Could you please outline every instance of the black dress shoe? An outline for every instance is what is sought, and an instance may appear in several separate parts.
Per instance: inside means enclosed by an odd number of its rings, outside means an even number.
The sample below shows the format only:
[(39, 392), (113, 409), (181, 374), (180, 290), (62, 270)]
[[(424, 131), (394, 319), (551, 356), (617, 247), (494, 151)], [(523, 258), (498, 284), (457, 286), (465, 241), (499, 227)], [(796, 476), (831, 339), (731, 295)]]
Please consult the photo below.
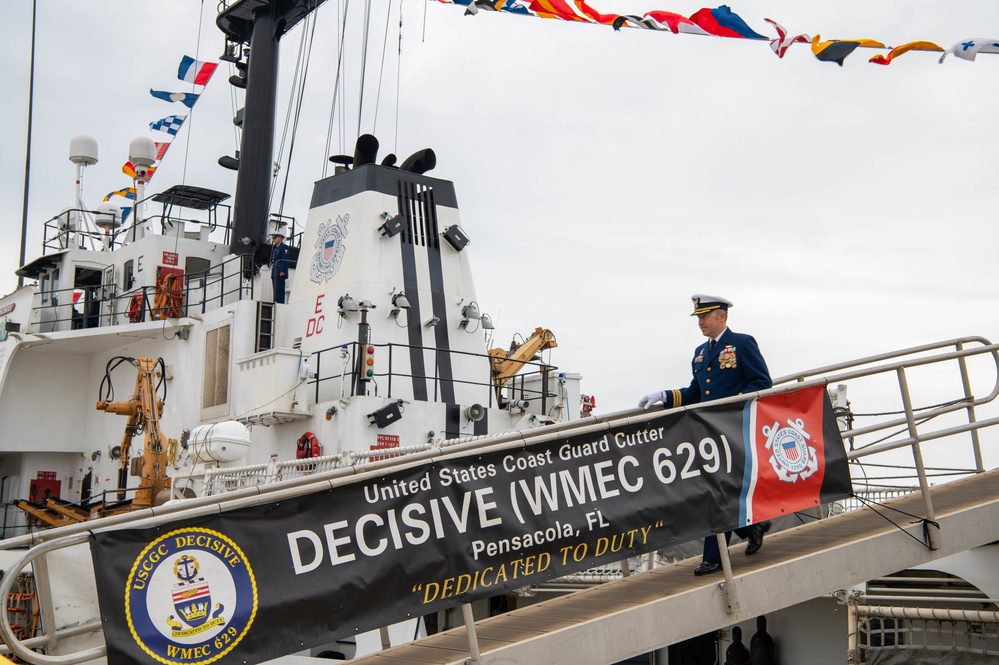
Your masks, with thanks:
[(715, 563), (703, 562), (694, 569), (694, 575), (699, 576), (713, 573), (721, 570), (723, 566), (719, 563)]
[(754, 525), (745, 551), (745, 555), (752, 555), (758, 552), (762, 547), (764, 536), (769, 530), (771, 526), (771, 521), (766, 521)]

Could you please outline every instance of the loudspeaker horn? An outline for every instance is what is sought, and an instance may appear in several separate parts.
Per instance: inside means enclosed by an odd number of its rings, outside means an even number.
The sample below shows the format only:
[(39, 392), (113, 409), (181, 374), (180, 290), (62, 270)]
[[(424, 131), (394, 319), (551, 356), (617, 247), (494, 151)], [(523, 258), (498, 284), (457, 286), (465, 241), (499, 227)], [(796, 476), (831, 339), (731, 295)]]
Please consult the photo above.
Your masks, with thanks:
[(482, 420), (486, 414), (485, 408), (479, 404), (472, 404), (465, 409), (465, 415), (468, 420), (474, 422)]

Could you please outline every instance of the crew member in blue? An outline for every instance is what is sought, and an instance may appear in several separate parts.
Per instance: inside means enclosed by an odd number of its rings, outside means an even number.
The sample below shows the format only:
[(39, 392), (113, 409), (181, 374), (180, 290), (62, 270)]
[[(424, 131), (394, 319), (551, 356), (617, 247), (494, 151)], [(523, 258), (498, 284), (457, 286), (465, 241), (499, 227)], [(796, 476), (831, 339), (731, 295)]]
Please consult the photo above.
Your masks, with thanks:
[(274, 303), (284, 303), (285, 297), (285, 283), (288, 273), (289, 267), (289, 247), (283, 243), (284, 235), (280, 232), (272, 234), (273, 244), (270, 263), (271, 263), (271, 275), (273, 283)]
[[(772, 387), (772, 381), (756, 340), (752, 336), (731, 331), (727, 326), (728, 309), (734, 305), (724, 298), (696, 293), (692, 298), (694, 306), (693, 316), (697, 317), (700, 330), (708, 340), (695, 349), (692, 365), (693, 379), (688, 387), (654, 392), (641, 398), (638, 406), (646, 410), (661, 402), (668, 409), (763, 390)], [(695, 575), (710, 574), (722, 569), (716, 536), (710, 535), (704, 541), (702, 563), (693, 570)], [(762, 546), (764, 536), (771, 526), (769, 521), (735, 529), (735, 533), (748, 541), (746, 555), (756, 554)], [(728, 543), (732, 532), (726, 532), (725, 536)]]

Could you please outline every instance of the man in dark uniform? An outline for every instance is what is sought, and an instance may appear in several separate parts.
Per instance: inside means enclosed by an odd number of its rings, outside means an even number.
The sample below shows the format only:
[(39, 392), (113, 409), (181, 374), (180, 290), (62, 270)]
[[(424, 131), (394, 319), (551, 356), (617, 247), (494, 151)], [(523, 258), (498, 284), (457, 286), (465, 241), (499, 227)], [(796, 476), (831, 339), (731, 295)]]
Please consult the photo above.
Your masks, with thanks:
[(271, 275), (273, 283), (274, 303), (284, 303), (285, 295), (285, 282), (288, 274), (289, 256), (289, 247), (283, 243), (284, 237), (283, 233), (277, 232), (272, 235), (273, 239), (273, 246), (271, 256)]
[[(727, 312), (733, 303), (723, 298), (696, 293), (692, 298), (694, 305), (693, 316), (697, 316), (701, 332), (709, 340), (695, 349), (692, 365), (693, 379), (687, 388), (663, 390), (644, 396), (639, 403), (639, 408), (648, 409), (660, 402), (668, 409), (762, 390), (772, 387), (772, 382), (765, 361), (754, 338), (750, 335), (737, 333), (727, 327)], [(702, 563), (694, 570), (695, 576), (716, 572), (722, 568), (716, 536), (705, 537)], [(770, 523), (763, 522), (734, 530), (736, 534), (748, 541), (746, 555), (752, 555), (759, 551)], [(726, 532), (725, 537), (728, 543), (732, 532)]]

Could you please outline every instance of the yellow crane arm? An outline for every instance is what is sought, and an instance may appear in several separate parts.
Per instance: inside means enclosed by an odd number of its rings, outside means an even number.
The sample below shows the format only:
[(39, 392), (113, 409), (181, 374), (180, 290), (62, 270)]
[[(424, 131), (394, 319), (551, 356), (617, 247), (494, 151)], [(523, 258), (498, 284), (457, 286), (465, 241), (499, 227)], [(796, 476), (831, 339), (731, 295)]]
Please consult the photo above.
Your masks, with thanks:
[(533, 357), (541, 351), (551, 348), (557, 347), (555, 336), (549, 329), (538, 327), (527, 340), (508, 351), (498, 348), (490, 349), (488, 352), (491, 357), (493, 381), (497, 388), (503, 385), (506, 380), (520, 372)]
[(170, 487), (171, 479), (166, 475), (167, 459), (165, 440), (159, 422), (165, 405), (156, 399), (155, 388), (155, 376), (156, 360), (149, 358), (137, 358), (134, 363), (138, 370), (135, 392), (130, 400), (121, 402), (97, 401), (96, 408), (105, 412), (128, 416), (121, 448), (123, 470), (129, 463), (129, 450), (133, 436), (142, 428), (145, 434), (141, 481), (132, 503), (133, 507), (141, 508), (153, 506), (157, 495)]

